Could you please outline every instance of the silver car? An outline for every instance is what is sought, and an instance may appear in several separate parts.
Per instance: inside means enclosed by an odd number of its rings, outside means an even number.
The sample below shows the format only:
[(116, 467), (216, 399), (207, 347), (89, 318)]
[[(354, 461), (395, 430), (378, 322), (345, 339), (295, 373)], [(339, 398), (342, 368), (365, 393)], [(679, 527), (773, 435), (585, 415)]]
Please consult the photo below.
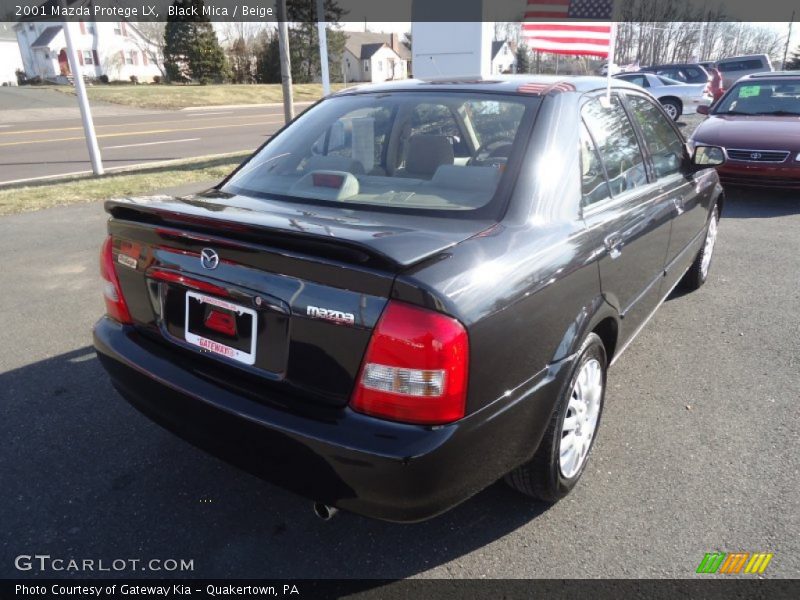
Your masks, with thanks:
[(708, 106), (714, 101), (707, 88), (707, 84), (701, 83), (693, 84), (680, 82), (654, 73), (639, 72), (619, 74), (614, 76), (645, 88), (660, 101), (668, 115), (675, 121), (683, 114), (696, 114), (697, 107), (703, 105)]

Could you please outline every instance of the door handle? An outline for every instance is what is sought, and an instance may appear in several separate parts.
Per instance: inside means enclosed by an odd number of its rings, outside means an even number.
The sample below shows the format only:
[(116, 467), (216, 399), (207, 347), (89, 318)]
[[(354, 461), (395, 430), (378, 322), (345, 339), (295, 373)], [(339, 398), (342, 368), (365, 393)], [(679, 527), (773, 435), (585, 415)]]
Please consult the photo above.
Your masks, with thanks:
[(616, 232), (607, 236), (604, 240), (604, 244), (608, 252), (611, 259), (617, 259), (621, 254), (621, 248), (623, 244), (623, 239), (620, 233)]
[(685, 211), (684, 204), (684, 199), (681, 197), (674, 197), (672, 201), (676, 209), (678, 215), (682, 215)]

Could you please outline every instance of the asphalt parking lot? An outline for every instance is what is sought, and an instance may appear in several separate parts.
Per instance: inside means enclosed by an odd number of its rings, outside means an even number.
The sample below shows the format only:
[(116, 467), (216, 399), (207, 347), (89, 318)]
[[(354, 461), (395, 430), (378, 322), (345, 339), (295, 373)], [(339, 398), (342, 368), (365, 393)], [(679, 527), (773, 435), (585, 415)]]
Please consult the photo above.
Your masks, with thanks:
[[(800, 572), (800, 318), (800, 196), (734, 191), (725, 207), (710, 282), (697, 293), (672, 296), (610, 372), (609, 393), (601, 430), (584, 478), (573, 494), (555, 506), (535, 505), (498, 483), (442, 517), (418, 525), (392, 525), (344, 513), (325, 524), (312, 515), (311, 503), (237, 471), (175, 438), (130, 408), (112, 389), (91, 349), (91, 325), (103, 311), (96, 255), (104, 233), (104, 215), (98, 202), (0, 218), (0, 407), (0, 533), (0, 577), (31, 576), (14, 568), (14, 556), (35, 553), (67, 558), (194, 559), (194, 571), (170, 576), (307, 578), (498, 577), (692, 577), (704, 553), (715, 550), (774, 552), (766, 577), (797, 577)], [(122, 572), (129, 576), (160, 576), (164, 573)]]

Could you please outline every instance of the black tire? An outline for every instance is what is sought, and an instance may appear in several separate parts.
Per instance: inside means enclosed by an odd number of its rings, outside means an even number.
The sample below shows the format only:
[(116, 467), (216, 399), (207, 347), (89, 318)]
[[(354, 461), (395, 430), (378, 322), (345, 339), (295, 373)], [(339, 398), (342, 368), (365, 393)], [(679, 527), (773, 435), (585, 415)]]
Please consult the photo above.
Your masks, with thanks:
[[(582, 474), (598, 432), (602, 415), (606, 385), (607, 362), (605, 348), (599, 336), (591, 332), (582, 345), (569, 378), (560, 393), (559, 399), (544, 436), (533, 458), (510, 473), (505, 478), (506, 483), (515, 490), (533, 498), (547, 502), (556, 502), (568, 494), (576, 485)], [(592, 359), (597, 359), (601, 366), (602, 387), (597, 424), (586, 457), (578, 470), (572, 477), (566, 478), (562, 474), (559, 460), (561, 433), (569, 402), (577, 377), (583, 365)]]
[(668, 98), (660, 101), (668, 115), (674, 120), (672, 121), (678, 121), (682, 113), (682, 109), (681, 105), (679, 101), (672, 99)]
[[(714, 244), (711, 245), (711, 257), (707, 269), (703, 271), (703, 263), (709, 247), (705, 241), (691, 266), (684, 276), (681, 282), (681, 287), (688, 291), (694, 291), (700, 288), (707, 280), (713, 255)], [(706, 240), (712, 227), (712, 220), (714, 223), (714, 227), (716, 227), (719, 221), (719, 216), (718, 205), (715, 204), (706, 230)]]

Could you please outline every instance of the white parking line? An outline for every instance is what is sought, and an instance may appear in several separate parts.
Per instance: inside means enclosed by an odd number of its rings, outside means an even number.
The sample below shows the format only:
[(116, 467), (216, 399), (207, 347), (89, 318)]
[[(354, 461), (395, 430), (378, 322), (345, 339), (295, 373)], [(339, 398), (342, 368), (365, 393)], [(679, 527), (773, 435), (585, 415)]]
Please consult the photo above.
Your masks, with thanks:
[(117, 149), (126, 148), (148, 146), (164, 144), (177, 143), (191, 142), (200, 140), (202, 138), (189, 138), (187, 139), (171, 140), (152, 142), (141, 143), (122, 145), (106, 146), (101, 149), (105, 150)]
[(223, 112), (206, 112), (202, 113), (202, 116), (219, 115), (224, 115), (233, 114), (233, 112), (231, 111), (225, 111)]

